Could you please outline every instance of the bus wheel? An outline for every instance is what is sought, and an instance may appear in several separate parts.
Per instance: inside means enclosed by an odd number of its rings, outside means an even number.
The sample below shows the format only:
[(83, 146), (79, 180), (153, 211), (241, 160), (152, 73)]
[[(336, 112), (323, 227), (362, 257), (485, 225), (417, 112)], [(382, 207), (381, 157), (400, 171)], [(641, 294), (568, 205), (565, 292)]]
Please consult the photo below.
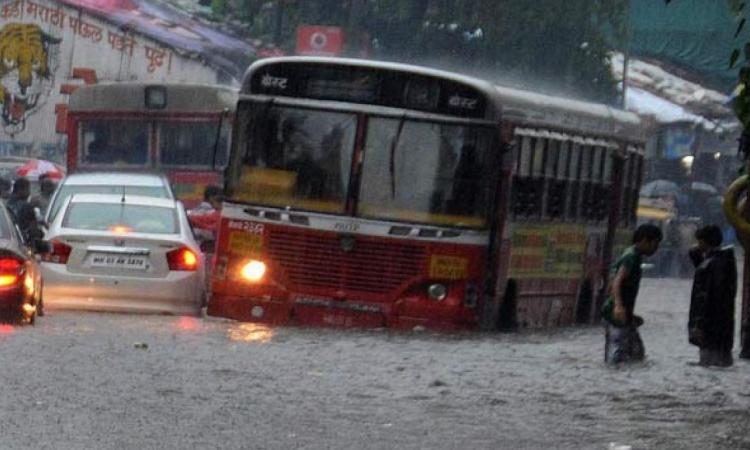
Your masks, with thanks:
[(507, 283), (502, 302), (498, 312), (497, 327), (498, 331), (512, 331), (518, 328), (517, 313), (517, 308), (518, 286), (516, 280), (510, 279)]
[(580, 287), (576, 304), (576, 324), (585, 324), (589, 323), (592, 303), (593, 295), (593, 290), (589, 280), (585, 280)]

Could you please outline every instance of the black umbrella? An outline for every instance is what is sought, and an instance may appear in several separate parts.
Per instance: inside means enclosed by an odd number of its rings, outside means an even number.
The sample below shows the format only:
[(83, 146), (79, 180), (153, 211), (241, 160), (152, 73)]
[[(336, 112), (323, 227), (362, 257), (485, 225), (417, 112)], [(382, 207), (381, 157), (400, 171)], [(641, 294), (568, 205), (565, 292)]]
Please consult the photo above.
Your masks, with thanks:
[(707, 183), (703, 182), (692, 182), (690, 185), (690, 190), (696, 192), (704, 193), (714, 195), (719, 195), (718, 190), (713, 186)]
[(657, 197), (669, 195), (676, 195), (680, 194), (680, 187), (675, 183), (668, 180), (659, 179), (650, 182), (643, 185), (640, 191), (640, 195), (646, 197)]

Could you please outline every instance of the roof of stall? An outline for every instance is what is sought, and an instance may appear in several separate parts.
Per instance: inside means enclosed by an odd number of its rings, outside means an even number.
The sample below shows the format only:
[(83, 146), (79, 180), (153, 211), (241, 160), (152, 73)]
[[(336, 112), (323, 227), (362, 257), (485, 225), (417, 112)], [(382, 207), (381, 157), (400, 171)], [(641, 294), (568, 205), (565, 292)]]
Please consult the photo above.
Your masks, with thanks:
[(146, 0), (58, 0), (64, 4), (82, 10), (127, 30), (135, 32), (153, 39), (177, 51), (198, 56), (208, 64), (222, 71), (228, 79), (240, 80), (245, 68), (256, 56), (256, 48), (238, 38), (225, 34), (198, 22), (182, 12), (170, 6)]

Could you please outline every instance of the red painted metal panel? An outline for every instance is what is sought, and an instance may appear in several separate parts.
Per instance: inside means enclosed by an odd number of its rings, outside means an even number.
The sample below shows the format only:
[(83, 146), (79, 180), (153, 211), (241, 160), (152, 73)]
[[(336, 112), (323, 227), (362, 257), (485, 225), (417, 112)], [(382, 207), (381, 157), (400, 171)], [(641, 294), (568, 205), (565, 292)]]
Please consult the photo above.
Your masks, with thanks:
[[(478, 302), (481, 292), (486, 247), (478, 246), (349, 234), (247, 220), (231, 220), (224, 217), (218, 236), (217, 252), (219, 263), (213, 272), (212, 283), (213, 296), (208, 310), (209, 314), (249, 321), (272, 322), (284, 314), (266, 312), (282, 309), (289, 313), (285, 323), (326, 326), (388, 327), (407, 327), (415, 324), (438, 329), (476, 329), (478, 325)], [(240, 269), (250, 259), (262, 260), (267, 266), (266, 278), (258, 285), (242, 280)], [(446, 285), (447, 295), (442, 301), (427, 297), (427, 287), (436, 282)], [(452, 273), (439, 270), (435, 262), (460, 261), (461, 270)], [(354, 238), (353, 245), (345, 245), (344, 241)], [(246, 305), (260, 306), (254, 311)], [(467, 302), (470, 295), (475, 299)]]

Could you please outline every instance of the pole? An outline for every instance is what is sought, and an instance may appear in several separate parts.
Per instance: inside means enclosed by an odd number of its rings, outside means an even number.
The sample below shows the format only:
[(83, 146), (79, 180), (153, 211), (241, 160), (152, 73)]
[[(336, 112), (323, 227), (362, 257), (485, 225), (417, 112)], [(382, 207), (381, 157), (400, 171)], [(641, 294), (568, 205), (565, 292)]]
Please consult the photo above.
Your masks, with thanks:
[[(730, 223), (735, 227), (737, 239), (744, 249), (744, 265), (742, 273), (742, 297), (740, 319), (740, 359), (750, 359), (750, 235), (747, 231), (747, 226), (743, 226), (743, 222), (750, 222), (750, 197), (747, 190), (746, 178), (740, 177), (732, 183), (725, 194), (724, 205), (724, 210)], [(740, 136), (739, 143), (738, 155), (743, 162), (743, 168), (745, 175), (750, 174), (750, 128), (745, 128)]]
[[(746, 359), (750, 359), (750, 245), (744, 245), (744, 260), (742, 280), (742, 295), (740, 321), (740, 351), (739, 358)], [(744, 211), (741, 212), (746, 220), (750, 220), (750, 208), (748, 204), (750, 197), (746, 193)], [(744, 164), (745, 173), (748, 174), (750, 169), (750, 153), (744, 152), (743, 156), (745, 157)], [(742, 148), (744, 142), (745, 146), (750, 143), (746, 141), (750, 138), (750, 134), (746, 129), (742, 134), (740, 147)], [(746, 244), (750, 242), (749, 236), (744, 236), (744, 240), (738, 235), (739, 241)]]
[(744, 254), (745, 254), (744, 258), (742, 294), (740, 337), (740, 351), (739, 358), (744, 359), (750, 359), (750, 274), (750, 248), (745, 248)]
[(625, 17), (625, 44), (623, 52), (623, 64), (622, 87), (622, 96), (621, 107), (624, 111), (627, 107), (626, 96), (627, 94), (628, 70), (630, 55), (630, 50), (631, 28), (630, 22), (631, 8), (631, 1), (628, 1), (627, 5), (627, 9)]

